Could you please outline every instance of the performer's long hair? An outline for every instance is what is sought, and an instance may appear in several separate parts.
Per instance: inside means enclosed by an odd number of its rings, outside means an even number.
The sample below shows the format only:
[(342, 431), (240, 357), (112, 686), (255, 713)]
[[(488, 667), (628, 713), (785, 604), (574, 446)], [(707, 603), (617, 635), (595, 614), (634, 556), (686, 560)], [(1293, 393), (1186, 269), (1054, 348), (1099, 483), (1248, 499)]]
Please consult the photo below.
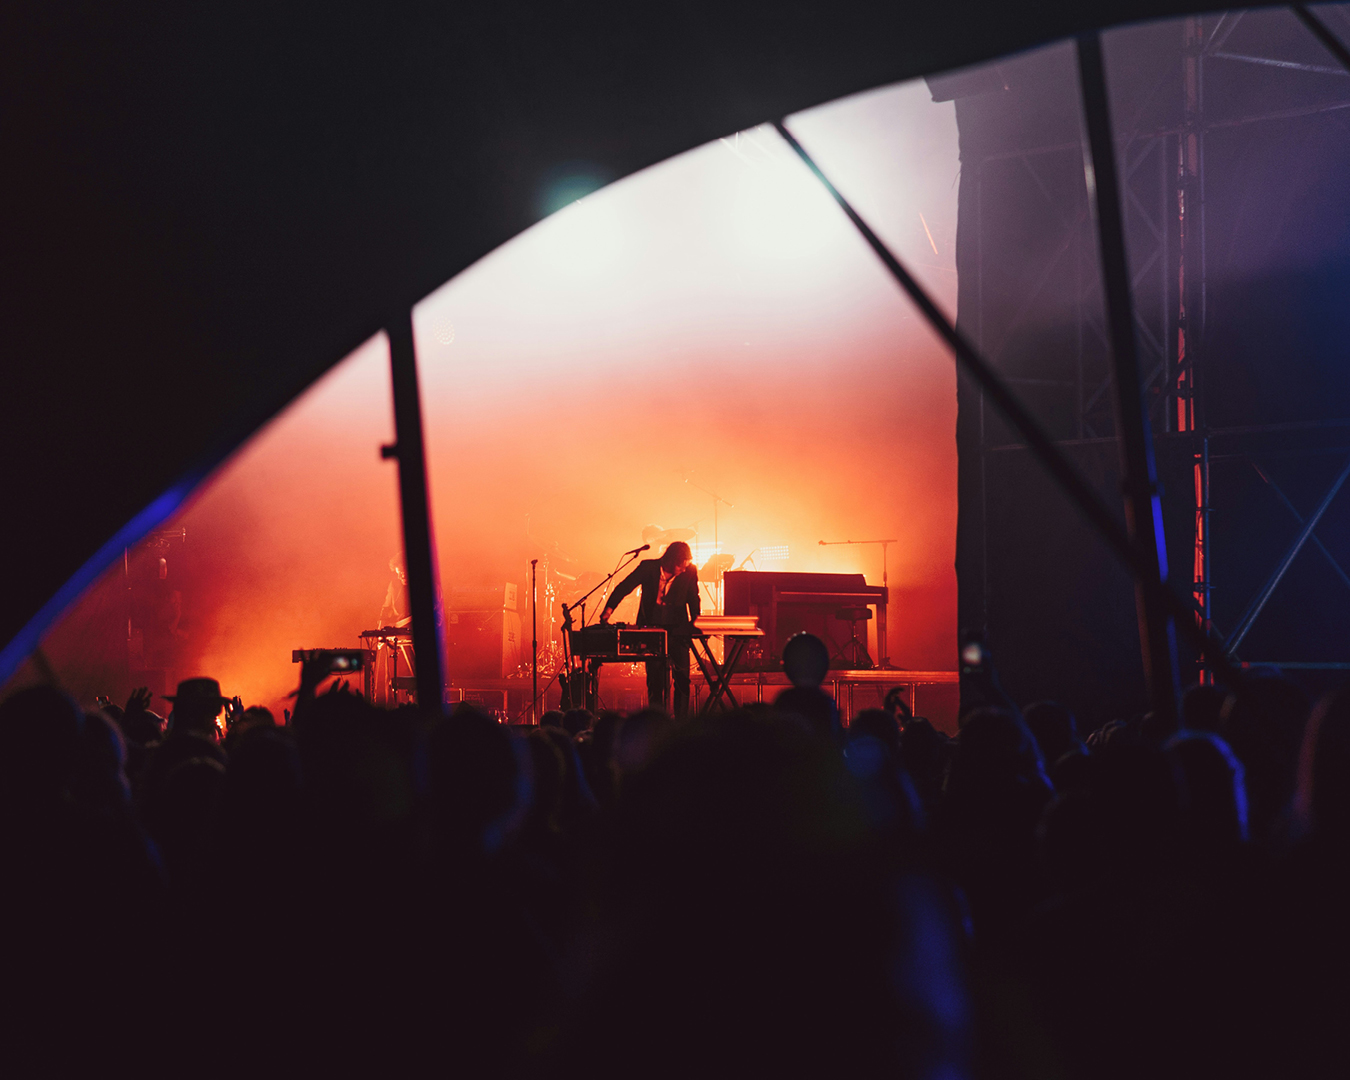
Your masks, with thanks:
[(685, 541), (674, 541), (667, 548), (660, 558), (662, 568), (668, 573), (674, 572), (683, 564), (693, 559), (690, 546)]

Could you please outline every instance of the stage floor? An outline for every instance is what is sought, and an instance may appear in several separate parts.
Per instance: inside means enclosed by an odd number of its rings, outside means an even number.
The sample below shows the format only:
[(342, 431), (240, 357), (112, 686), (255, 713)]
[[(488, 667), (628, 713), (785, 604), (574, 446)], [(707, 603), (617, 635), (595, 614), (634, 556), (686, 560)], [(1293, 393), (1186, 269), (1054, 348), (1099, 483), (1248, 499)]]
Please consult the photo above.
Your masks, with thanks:
[[(927, 717), (937, 729), (952, 735), (956, 730), (959, 705), (958, 671), (914, 671), (897, 669), (873, 670), (830, 670), (822, 687), (834, 697), (845, 725), (862, 709), (881, 707), (886, 694), (894, 687), (905, 687), (909, 704), (915, 715)], [(460, 679), (451, 688), (451, 701), (467, 700), (515, 723), (526, 717), (532, 688), (528, 679)], [(599, 684), (600, 707), (629, 713), (646, 706), (646, 684), (640, 666), (605, 665), (601, 668)], [(732, 676), (731, 691), (738, 703), (769, 703), (790, 684), (783, 672), (747, 672)], [(702, 704), (708, 693), (707, 683), (695, 668), (690, 682), (694, 707)], [(545, 709), (559, 707), (560, 695), (557, 685), (552, 683), (543, 695)]]

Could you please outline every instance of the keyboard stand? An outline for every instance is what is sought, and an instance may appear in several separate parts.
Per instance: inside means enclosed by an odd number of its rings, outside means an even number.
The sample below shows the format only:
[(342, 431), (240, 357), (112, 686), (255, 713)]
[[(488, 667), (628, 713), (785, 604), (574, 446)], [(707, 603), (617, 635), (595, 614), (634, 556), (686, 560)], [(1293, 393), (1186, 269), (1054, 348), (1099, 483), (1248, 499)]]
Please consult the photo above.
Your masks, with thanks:
[(711, 650), (708, 635), (699, 635), (692, 638), (692, 649), (696, 661), (709, 687), (709, 696), (696, 713), (699, 718), (708, 717), (716, 708), (729, 711), (741, 708), (730, 687), (730, 681), (735, 672), (736, 665), (750, 637), (746, 636), (728, 635), (724, 636), (724, 659), (720, 666)]

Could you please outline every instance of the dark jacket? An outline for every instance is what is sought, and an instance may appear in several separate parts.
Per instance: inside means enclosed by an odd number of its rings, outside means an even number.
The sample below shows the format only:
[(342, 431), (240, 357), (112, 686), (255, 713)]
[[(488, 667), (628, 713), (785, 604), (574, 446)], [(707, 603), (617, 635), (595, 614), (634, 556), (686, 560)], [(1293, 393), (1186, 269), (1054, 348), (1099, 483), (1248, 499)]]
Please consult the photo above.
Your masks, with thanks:
[(663, 625), (669, 628), (689, 630), (700, 612), (700, 603), (697, 570), (691, 563), (670, 583), (664, 607), (668, 608), (665, 620), (658, 620), (657, 603), (661, 576), (659, 559), (648, 559), (642, 561), (615, 589), (606, 602), (607, 609), (614, 609), (633, 589), (642, 588), (636, 625), (640, 627)]

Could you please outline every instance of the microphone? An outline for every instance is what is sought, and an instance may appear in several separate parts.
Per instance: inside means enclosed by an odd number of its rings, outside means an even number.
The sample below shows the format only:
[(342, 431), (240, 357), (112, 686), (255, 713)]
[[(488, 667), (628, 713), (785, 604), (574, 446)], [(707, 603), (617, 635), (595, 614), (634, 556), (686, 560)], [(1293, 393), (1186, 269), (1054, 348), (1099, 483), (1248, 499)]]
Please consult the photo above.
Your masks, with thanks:
[(624, 553), (626, 555), (634, 555), (650, 549), (651, 545), (647, 543), (638, 548), (632, 550)]

